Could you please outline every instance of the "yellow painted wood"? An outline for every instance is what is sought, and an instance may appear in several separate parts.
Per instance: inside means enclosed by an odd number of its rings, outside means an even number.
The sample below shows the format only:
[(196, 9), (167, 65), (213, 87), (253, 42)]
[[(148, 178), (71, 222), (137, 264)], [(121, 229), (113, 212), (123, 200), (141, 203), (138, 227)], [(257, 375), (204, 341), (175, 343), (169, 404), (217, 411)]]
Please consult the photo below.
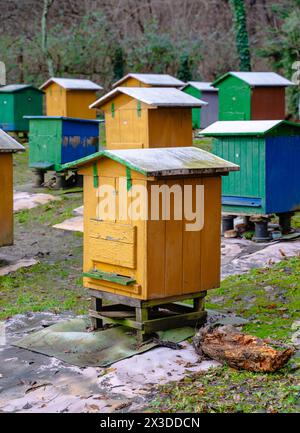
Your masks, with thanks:
[(135, 79), (137, 78), (128, 77), (121, 85), (123, 87), (152, 87), (151, 85), (143, 83), (139, 80)]
[[(113, 221), (98, 213), (106, 197), (99, 196), (101, 185), (110, 185), (115, 187), (116, 191), (115, 199), (117, 212), (119, 208), (119, 199), (124, 193), (124, 183), (126, 187), (126, 170), (124, 166), (106, 157), (97, 161), (97, 171), (99, 175), (99, 188), (94, 188), (93, 169), (92, 163), (79, 170), (84, 176), (84, 272), (96, 269), (133, 278), (137, 283), (127, 286), (121, 286), (116, 283), (97, 280), (85, 277), (84, 282), (85, 287), (146, 300), (196, 293), (217, 287), (220, 282), (220, 243), (221, 211), (221, 177), (199, 177), (155, 180), (146, 178), (141, 174), (131, 170), (132, 186), (131, 193), (128, 199), (125, 218), (120, 218), (118, 211)], [(204, 228), (200, 231), (186, 231), (187, 219), (177, 221), (173, 213), (174, 202), (172, 202), (170, 220), (166, 221), (162, 219), (162, 196), (160, 196), (160, 211), (158, 220), (140, 221), (135, 214), (135, 203), (134, 187), (145, 186), (148, 190), (148, 209), (151, 209), (152, 199), (150, 192), (153, 185), (166, 185), (171, 186), (177, 184), (182, 186), (191, 186), (192, 192), (193, 209), (196, 210), (196, 185), (204, 185)]]
[(178, 108), (174, 107), (164, 108), (156, 108), (141, 102), (141, 108), (138, 114), (138, 101), (127, 95), (121, 94), (116, 96), (113, 100), (103, 106), (102, 109), (105, 115), (106, 141), (106, 148), (111, 149), (138, 148), (144, 148), (188, 146), (192, 146), (192, 110), (189, 108)]
[(45, 90), (46, 100), (46, 116), (67, 116), (66, 97), (66, 91), (62, 87), (55, 83), (50, 84)]
[(13, 245), (13, 160), (12, 153), (0, 153), (0, 192), (1, 196), (0, 201), (0, 247), (2, 246)]
[(88, 108), (96, 99), (96, 92), (89, 90), (67, 90), (55, 83), (51, 83), (45, 90), (46, 96), (46, 116), (60, 116), (77, 118), (88, 119), (96, 119), (96, 111)]
[(179, 147), (192, 146), (192, 110), (188, 108), (160, 108), (153, 110), (149, 110), (149, 122), (148, 126), (149, 130), (149, 147)]

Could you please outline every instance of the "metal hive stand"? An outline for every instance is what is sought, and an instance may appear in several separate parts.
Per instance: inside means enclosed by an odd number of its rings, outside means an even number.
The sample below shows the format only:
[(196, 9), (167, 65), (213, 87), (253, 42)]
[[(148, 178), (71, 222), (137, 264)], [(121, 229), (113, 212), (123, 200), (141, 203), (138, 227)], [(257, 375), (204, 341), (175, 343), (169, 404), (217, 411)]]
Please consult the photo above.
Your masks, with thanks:
[[(89, 292), (91, 296), (91, 307), (89, 314), (91, 318), (91, 324), (93, 329), (103, 329), (103, 322), (124, 326), (136, 330), (138, 344), (146, 341), (157, 331), (188, 326), (202, 325), (206, 320), (207, 314), (204, 309), (204, 299), (207, 292), (201, 292), (160, 299), (146, 300), (141, 300), (125, 296), (118, 295), (98, 290), (90, 289)], [(193, 300), (193, 305), (178, 303), (185, 300)], [(103, 301), (108, 301), (114, 303), (111, 305), (103, 305)]]

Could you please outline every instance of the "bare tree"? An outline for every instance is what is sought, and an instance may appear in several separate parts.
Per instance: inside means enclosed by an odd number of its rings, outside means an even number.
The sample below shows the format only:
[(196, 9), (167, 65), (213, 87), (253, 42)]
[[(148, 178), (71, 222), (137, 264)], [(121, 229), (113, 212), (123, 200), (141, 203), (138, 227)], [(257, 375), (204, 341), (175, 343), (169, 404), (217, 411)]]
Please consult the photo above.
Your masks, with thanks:
[(46, 58), (48, 69), (49, 74), (50, 76), (54, 76), (54, 63), (50, 51), (49, 53), (48, 44), (48, 39), (47, 20), (49, 11), (54, 2), (54, 0), (44, 0), (41, 23), (42, 48), (42, 50)]

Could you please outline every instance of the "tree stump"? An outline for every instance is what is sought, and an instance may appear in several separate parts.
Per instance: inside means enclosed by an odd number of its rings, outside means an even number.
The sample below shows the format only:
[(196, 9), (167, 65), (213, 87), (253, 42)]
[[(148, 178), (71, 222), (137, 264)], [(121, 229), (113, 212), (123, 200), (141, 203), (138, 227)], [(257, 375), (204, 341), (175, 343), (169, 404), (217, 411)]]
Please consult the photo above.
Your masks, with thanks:
[(201, 355), (205, 354), (209, 357), (220, 362), (225, 363), (236, 369), (242, 369), (254, 372), (274, 372), (280, 369), (287, 363), (295, 351), (293, 348), (277, 344), (267, 344), (267, 341), (254, 336), (241, 333), (237, 329), (232, 326), (223, 326), (218, 328), (208, 327), (200, 329), (199, 333), (195, 336), (193, 342), (196, 352)]

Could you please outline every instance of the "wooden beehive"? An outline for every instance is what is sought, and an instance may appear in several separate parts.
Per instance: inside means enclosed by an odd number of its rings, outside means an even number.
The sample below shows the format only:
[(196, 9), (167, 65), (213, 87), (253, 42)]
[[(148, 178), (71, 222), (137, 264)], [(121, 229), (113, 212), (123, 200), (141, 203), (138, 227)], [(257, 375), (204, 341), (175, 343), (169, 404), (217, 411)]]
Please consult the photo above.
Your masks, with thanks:
[(46, 97), (46, 116), (58, 116), (74, 118), (89, 119), (96, 119), (96, 114), (94, 111), (89, 109), (89, 105), (95, 100), (97, 92), (103, 88), (89, 80), (82, 79), (60, 78), (51, 78), (41, 86), (41, 90), (45, 91)]
[(168, 74), (158, 74), (136, 73), (129, 73), (111, 86), (114, 88), (122, 86), (123, 87), (173, 87), (178, 88), (183, 87), (185, 83), (178, 79)]
[(294, 85), (292, 82), (275, 73), (269, 72), (229, 72), (215, 81), (212, 86), (219, 88), (219, 121), (240, 120), (277, 120), (285, 118), (285, 87)]
[(104, 112), (105, 116), (106, 140), (106, 145), (107, 149), (175, 147), (192, 146), (192, 108), (199, 107), (206, 105), (206, 103), (174, 88), (148, 88), (126, 87), (118, 87), (92, 104), (90, 108), (95, 108)]
[(13, 243), (13, 159), (12, 154), (19, 151), (24, 151), (25, 148), (2, 130), (0, 128), (0, 189), (1, 193), (0, 206), (0, 247), (14, 244)]
[[(84, 178), (84, 287), (142, 300), (159, 299), (167, 299), (173, 296), (188, 298), (199, 292), (218, 287), (220, 282), (221, 177), (232, 170), (238, 170), (237, 166), (195, 147), (184, 148), (140, 149), (102, 151), (83, 159), (64, 166), (64, 169), (77, 167)], [(161, 216), (161, 208), (157, 219), (135, 217), (132, 209), (134, 197), (130, 196), (138, 185), (147, 191), (147, 196), (141, 194), (141, 207), (148, 203), (148, 210), (153, 203), (153, 186), (170, 186), (179, 185), (183, 191), (185, 187), (190, 186), (194, 203), (196, 195), (196, 186), (201, 185), (204, 189), (204, 201), (201, 209), (204, 213), (204, 225), (193, 231), (188, 231), (186, 227), (187, 219), (176, 217), (174, 210), (178, 203), (171, 199), (170, 218)], [(115, 208), (119, 210), (125, 193), (129, 192), (128, 202), (126, 207), (125, 218), (118, 213), (113, 217), (108, 218), (103, 210), (108, 199), (99, 188), (107, 185), (113, 186), (114, 192)], [(185, 199), (185, 191), (182, 198), (181, 206)]]
[(285, 213), (300, 210), (300, 191), (298, 178), (300, 154), (300, 125), (295, 122), (274, 121), (229, 121), (217, 122), (201, 132), (206, 136), (214, 137), (213, 148), (213, 153), (240, 166), (240, 172), (231, 174), (223, 183), (223, 211), (232, 214), (257, 215), (267, 215), (277, 213)]
[(186, 84), (181, 90), (188, 94), (207, 102), (208, 105), (201, 108), (192, 108), (192, 121), (193, 129), (201, 129), (205, 128), (218, 120), (219, 113), (218, 102), (218, 89), (212, 87), (212, 83), (208, 82), (199, 82), (191, 81)]
[(0, 87), (0, 128), (5, 131), (14, 132), (27, 132), (29, 129), (29, 120), (23, 117), (27, 115), (42, 115), (43, 111), (43, 92), (40, 90), (30, 85), (22, 84), (14, 84)]

